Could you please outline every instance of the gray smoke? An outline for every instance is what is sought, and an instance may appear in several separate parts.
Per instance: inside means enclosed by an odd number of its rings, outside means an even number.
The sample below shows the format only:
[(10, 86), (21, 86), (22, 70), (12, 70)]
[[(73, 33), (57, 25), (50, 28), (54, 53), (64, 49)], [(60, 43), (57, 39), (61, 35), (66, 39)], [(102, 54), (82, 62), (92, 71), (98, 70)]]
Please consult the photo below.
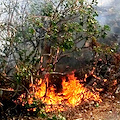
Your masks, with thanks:
[(117, 42), (120, 46), (120, 0), (108, 0), (104, 1), (106, 0), (100, 0), (102, 1), (98, 2), (98, 5), (97, 10), (99, 14), (99, 17), (98, 15), (97, 19), (101, 25), (105, 25), (105, 24), (110, 26), (111, 30), (108, 35), (107, 40), (106, 42), (111, 43), (112, 41), (116, 41), (116, 44)]

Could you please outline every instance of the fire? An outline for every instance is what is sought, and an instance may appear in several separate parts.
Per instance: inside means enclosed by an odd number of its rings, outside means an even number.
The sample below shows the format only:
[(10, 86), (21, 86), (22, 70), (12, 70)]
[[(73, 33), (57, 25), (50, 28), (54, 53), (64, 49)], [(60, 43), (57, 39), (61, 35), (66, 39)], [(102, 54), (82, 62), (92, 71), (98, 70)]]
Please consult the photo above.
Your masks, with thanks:
[[(34, 96), (36, 99), (40, 99), (42, 102), (46, 104), (46, 111), (48, 112), (56, 110), (63, 111), (65, 110), (65, 106), (70, 107), (74, 107), (80, 104), (85, 101), (85, 102), (88, 101), (92, 100), (100, 102), (103, 101), (100, 98), (99, 93), (95, 92), (94, 93), (89, 90), (88, 89), (84, 87), (84, 85), (79, 83), (79, 79), (78, 81), (76, 77), (75, 76), (73, 71), (72, 73), (62, 77), (62, 81), (61, 83), (62, 87), (59, 92), (56, 92), (56, 86), (54, 84), (49, 86), (49, 77), (50, 76), (46, 75), (45, 80), (40, 79), (35, 85), (29, 85), (32, 86), (34, 89)], [(32, 102), (30, 98), (29, 102), (30, 102), (29, 104), (33, 103)], [(45, 81), (47, 82), (44, 82)]]

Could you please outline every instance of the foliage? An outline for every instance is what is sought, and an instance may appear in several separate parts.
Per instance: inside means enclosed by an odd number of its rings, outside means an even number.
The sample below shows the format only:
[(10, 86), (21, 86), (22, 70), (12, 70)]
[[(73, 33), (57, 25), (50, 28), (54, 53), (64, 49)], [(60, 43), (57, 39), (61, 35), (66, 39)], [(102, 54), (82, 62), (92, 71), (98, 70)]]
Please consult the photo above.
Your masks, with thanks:
[[(45, 2), (41, 3), (41, 10), (39, 10), (39, 16), (38, 13), (31, 12), (26, 15), (25, 16), (25, 11), (24, 11), (22, 16), (17, 17), (21, 18), (18, 22), (22, 23), (21, 24), (14, 22), (10, 24), (12, 25), (5, 24), (3, 23), (4, 28), (13, 27), (13, 29), (8, 29), (8, 34), (5, 38), (4, 51), (2, 50), (4, 55), (9, 57), (7, 57), (3, 62), (4, 64), (5, 60), (7, 65), (8, 59), (9, 59), (13, 58), (14, 64), (19, 65), (19, 62), (28, 63), (28, 64), (37, 65), (42, 67), (45, 68), (45, 71), (55, 71), (55, 66), (56, 64), (59, 60), (66, 52), (69, 53), (73, 51), (79, 50), (85, 47), (85, 43), (93, 38), (97, 39), (102, 36), (104, 38), (106, 34), (105, 30), (109, 28), (106, 26), (102, 27), (100, 26), (95, 18), (98, 15), (94, 7), (96, 5), (96, 1), (91, 2), (93, 3), (88, 3), (83, 0), (84, 1), (78, 0), (80, 1), (70, 0), (72, 1), (65, 0), (61, 0), (63, 1), (56, 1), (55, 5), (52, 1), (48, 2)], [(16, 14), (16, 5), (14, 9), (13, 7), (13, 12), (8, 14), (11, 15)], [(30, 8), (32, 10), (33, 7), (38, 7), (35, 5)], [(79, 47), (79, 42), (83, 46)], [(15, 19), (13, 15), (11, 19)], [(40, 61), (43, 57), (43, 62), (42, 60), (40, 64)], [(15, 5), (17, 4), (16, 2)], [(84, 44), (81, 43), (83, 42)]]

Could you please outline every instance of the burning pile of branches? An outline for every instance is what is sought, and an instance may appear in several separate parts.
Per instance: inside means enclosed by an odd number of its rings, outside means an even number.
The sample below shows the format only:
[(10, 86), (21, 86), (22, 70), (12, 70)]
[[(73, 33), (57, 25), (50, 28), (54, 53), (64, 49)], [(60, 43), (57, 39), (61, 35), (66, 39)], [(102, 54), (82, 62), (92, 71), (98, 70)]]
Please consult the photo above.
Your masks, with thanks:
[[(4, 94), (0, 94), (2, 95), (2, 99), (8, 99), (3, 96), (7, 96), (6, 93), (10, 93), (11, 94), (9, 97), (11, 96), (13, 103), (12, 103), (14, 107), (11, 109), (15, 108), (15, 109), (20, 107), (24, 111), (37, 114), (44, 106), (46, 112), (59, 111), (66, 111), (70, 109), (68, 108), (76, 108), (74, 107), (84, 104), (82, 103), (87, 103), (91, 101), (95, 101), (95, 103), (99, 103), (102, 102), (102, 98), (103, 94), (107, 93), (114, 94), (119, 84), (119, 67), (115, 64), (119, 65), (119, 54), (115, 54), (109, 58), (112, 58), (108, 60), (104, 57), (100, 59), (101, 58), (96, 58), (92, 64), (93, 65), (89, 65), (89, 69), (87, 73), (85, 72), (84, 72), (84, 76), (82, 79), (81, 74), (83, 74), (79, 69), (67, 73), (53, 72), (44, 73), (44, 70), (38, 73), (37, 74), (37, 78), (33, 73), (33, 77), (29, 77), (27, 78), (32, 80), (29, 82), (25, 81), (22, 85), (22, 90), (20, 86), (19, 86), (17, 90), (12, 88), (5, 89), (5, 88), (1, 89), (1, 92), (2, 90)], [(1, 104), (5, 105), (3, 101), (5, 100), (3, 100)], [(9, 79), (2, 75), (4, 78)], [(112, 66), (108, 66), (109, 63)], [(9, 98), (8, 102), (11, 101)], [(107, 69), (103, 68), (107, 67)], [(27, 84), (26, 88), (25, 84)]]
[[(57, 76), (53, 74), (47, 74), (44, 79), (36, 80), (36, 83), (34, 84), (30, 84), (31, 89), (30, 93), (33, 94), (32, 96), (28, 95), (28, 101), (25, 101), (29, 103), (29, 104), (33, 104), (34, 100), (33, 98), (35, 98), (42, 101), (42, 102), (46, 104), (46, 111), (48, 112), (56, 110), (63, 111), (66, 109), (66, 105), (68, 109), (68, 107), (74, 107), (81, 104), (83, 102), (94, 100), (95, 101), (99, 102), (103, 101), (101, 100), (98, 92), (92, 91), (91, 91), (84, 86), (84, 84), (80, 84), (80, 82), (75, 76), (74, 72), (71, 73), (66, 75), (57, 75)], [(24, 98), (23, 100), (24, 96), (23, 93), (19, 98), (20, 102), (22, 102), (24, 106), (25, 105)], [(86, 81), (86, 78), (83, 80)]]

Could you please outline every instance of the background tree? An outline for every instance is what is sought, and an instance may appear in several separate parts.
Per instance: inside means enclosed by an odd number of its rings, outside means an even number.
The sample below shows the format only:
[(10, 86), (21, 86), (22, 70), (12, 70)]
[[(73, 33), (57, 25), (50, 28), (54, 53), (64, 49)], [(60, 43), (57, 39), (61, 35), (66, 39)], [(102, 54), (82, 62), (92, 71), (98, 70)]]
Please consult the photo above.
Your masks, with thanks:
[[(1, 50), (0, 59), (1, 59), (0, 63), (1, 79), (2, 85), (6, 80), (10, 83), (9, 86), (17, 90), (16, 91), (24, 89), (29, 87), (29, 83), (33, 83), (36, 78), (41, 78), (44, 73), (51, 72), (56, 72), (56, 66), (60, 60), (64, 57), (69, 55), (69, 56), (73, 57), (73, 53), (78, 52), (80, 53), (82, 49), (86, 48), (86, 43), (90, 43), (88, 47), (91, 49), (96, 48), (100, 45), (96, 41), (101, 37), (105, 37), (106, 33), (105, 30), (109, 28), (107, 26), (101, 27), (95, 17), (98, 16), (95, 7), (98, 3), (94, 0), (90, 3), (83, 0), (71, 0), (51, 1), (53, 0), (40, 2), (36, 5), (30, 2), (26, 2), (23, 4), (18, 3), (17, 1), (10, 0), (2, 3), (4, 4), (3, 11), (0, 12), (6, 17), (6, 21), (1, 22), (0, 31), (1, 29), (1, 39), (3, 42)], [(38, 6), (38, 4), (40, 6), (40, 10)], [(13, 97), (16, 95), (14, 93)]]

